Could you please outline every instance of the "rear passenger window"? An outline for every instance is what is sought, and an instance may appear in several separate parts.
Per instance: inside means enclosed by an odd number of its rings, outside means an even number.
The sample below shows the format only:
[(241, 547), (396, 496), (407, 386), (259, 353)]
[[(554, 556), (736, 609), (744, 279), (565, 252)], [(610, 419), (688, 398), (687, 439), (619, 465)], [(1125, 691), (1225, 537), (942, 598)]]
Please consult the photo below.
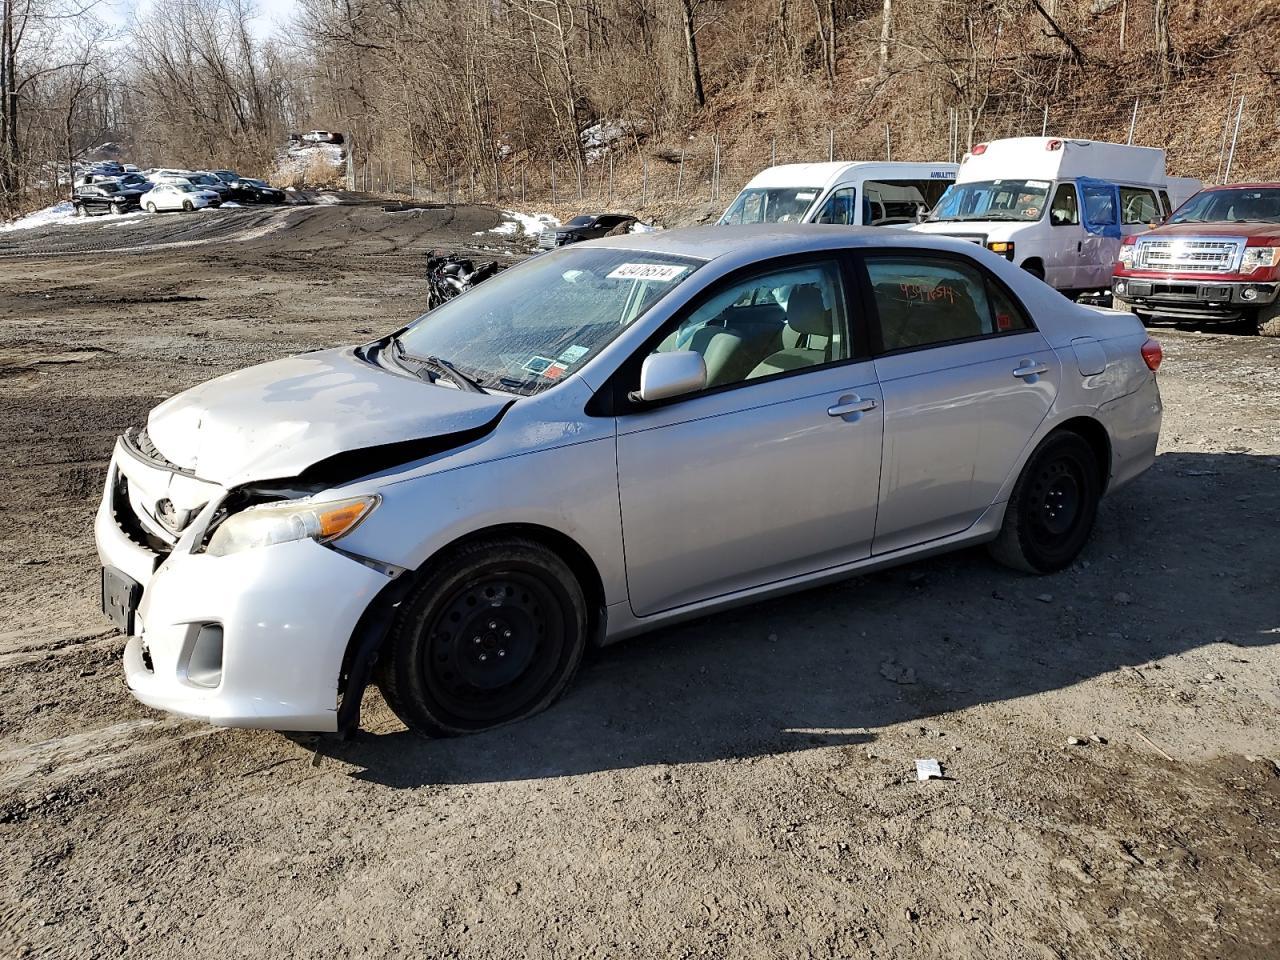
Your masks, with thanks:
[(1119, 187), (1122, 212), (1122, 224), (1145, 224), (1154, 222), (1160, 219), (1160, 210), (1154, 193), (1149, 190), (1125, 187)]
[(992, 336), (1030, 329), (1025, 315), (1002, 289), (989, 282), (980, 269), (954, 261), (926, 258), (867, 258), (866, 265), (878, 313), (882, 352), (888, 352)]

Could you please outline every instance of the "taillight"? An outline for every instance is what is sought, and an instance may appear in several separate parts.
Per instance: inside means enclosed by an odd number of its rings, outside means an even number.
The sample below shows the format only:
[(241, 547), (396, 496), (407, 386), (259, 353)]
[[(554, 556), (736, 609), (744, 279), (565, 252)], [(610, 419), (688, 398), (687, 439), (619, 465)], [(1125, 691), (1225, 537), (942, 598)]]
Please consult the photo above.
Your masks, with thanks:
[(1046, 150), (1051, 151), (1056, 151), (1062, 149), (1063, 141), (1059, 139), (1050, 139), (1046, 144)]
[(974, 146), (970, 152), (974, 156), (978, 156), (984, 154), (987, 148), (987, 144), (981, 143)]
[(1159, 342), (1153, 338), (1148, 338), (1141, 347), (1141, 354), (1145, 363), (1152, 372), (1157, 371), (1162, 362), (1163, 356), (1162, 348)]

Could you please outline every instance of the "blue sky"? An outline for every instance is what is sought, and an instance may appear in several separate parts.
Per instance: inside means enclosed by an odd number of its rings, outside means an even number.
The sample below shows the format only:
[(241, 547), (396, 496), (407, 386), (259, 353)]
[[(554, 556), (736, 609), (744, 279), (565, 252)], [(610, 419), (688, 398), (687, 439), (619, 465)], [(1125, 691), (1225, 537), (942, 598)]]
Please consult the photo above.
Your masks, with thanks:
[[(296, 0), (253, 0), (253, 5), (257, 12), (252, 24), (253, 33), (260, 39), (267, 37), (279, 27), (284, 26), (292, 16), (296, 8)], [(107, 22), (121, 28), (131, 26), (136, 17), (145, 16), (151, 0), (103, 0), (95, 11)]]

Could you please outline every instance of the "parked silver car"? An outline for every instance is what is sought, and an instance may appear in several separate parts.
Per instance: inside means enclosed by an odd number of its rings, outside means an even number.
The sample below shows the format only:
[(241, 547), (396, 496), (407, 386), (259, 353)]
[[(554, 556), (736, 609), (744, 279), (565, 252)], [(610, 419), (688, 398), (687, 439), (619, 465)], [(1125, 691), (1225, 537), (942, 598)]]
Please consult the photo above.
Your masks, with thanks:
[(152, 706), (226, 725), (309, 730), (350, 729), (370, 677), (410, 728), (443, 735), (477, 731), (530, 715), (563, 693), (589, 644), (607, 643), (661, 624), (983, 541), (1003, 563), (1043, 574), (1068, 566), (1088, 539), (1100, 499), (1152, 463), (1160, 421), (1159, 348), (1133, 316), (1076, 305), (1000, 257), (963, 241), (877, 228), (762, 226), (701, 228), (595, 240), (532, 258), (373, 344), (309, 353), (232, 373), (167, 400), (117, 442), (96, 521), (104, 608), (128, 635), (124, 670), (134, 695)]

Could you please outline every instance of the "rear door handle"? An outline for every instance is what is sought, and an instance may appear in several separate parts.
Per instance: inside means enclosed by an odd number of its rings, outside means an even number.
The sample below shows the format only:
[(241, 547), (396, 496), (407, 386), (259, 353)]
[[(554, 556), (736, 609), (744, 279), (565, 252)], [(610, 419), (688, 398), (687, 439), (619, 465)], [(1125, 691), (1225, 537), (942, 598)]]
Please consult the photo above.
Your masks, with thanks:
[(1048, 368), (1045, 364), (1032, 361), (1025, 361), (1012, 371), (1013, 376), (1019, 378), (1033, 378), (1048, 372)]
[(841, 397), (837, 403), (829, 407), (827, 412), (830, 417), (845, 417), (871, 411), (877, 409), (877, 403), (875, 399), (863, 399), (853, 395), (845, 397)]

